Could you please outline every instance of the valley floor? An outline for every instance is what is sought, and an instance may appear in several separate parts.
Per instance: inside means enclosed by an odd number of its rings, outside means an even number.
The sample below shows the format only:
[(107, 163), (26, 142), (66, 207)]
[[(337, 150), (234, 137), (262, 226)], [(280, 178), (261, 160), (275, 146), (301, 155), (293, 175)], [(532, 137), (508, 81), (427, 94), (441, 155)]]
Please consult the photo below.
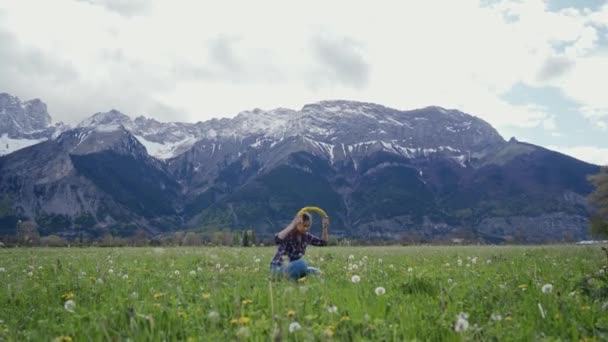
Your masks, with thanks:
[(608, 259), (601, 246), (559, 245), (555, 246), (385, 247), (310, 247), (305, 259), (324, 273), (319, 277), (308, 277), (298, 282), (269, 279), (269, 263), (275, 251), (272, 247), (239, 248), (120, 248), (0, 249), (0, 340), (156, 340), (283, 340), (437, 340), (541, 340), (548, 339), (579, 340), (608, 339)]

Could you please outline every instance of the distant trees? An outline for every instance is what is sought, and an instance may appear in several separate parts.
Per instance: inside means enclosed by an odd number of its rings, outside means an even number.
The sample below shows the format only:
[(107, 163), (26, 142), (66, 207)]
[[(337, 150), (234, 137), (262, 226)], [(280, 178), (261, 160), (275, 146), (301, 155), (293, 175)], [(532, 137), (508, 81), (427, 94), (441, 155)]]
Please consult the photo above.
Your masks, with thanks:
[(591, 235), (601, 237), (608, 237), (608, 166), (603, 166), (598, 174), (590, 176), (589, 179), (595, 187), (595, 189), (588, 197), (588, 203), (592, 206), (593, 210), (590, 222), (590, 231)]
[(31, 221), (19, 221), (17, 225), (17, 238), (19, 242), (25, 244), (23, 245), (35, 246), (39, 245), (40, 241), (40, 235), (38, 230), (38, 226), (35, 222)]

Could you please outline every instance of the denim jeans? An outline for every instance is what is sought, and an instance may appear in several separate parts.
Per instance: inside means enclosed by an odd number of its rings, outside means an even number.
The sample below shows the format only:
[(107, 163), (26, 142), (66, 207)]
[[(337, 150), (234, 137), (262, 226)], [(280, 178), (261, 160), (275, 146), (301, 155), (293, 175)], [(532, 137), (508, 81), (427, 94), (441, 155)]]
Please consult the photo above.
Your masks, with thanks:
[(314, 275), (320, 275), (320, 270), (313, 267), (309, 267), (306, 261), (302, 259), (300, 259), (290, 262), (286, 265), (271, 265), (270, 268), (271, 274), (274, 276), (287, 275), (291, 280), (296, 280), (311, 274)]

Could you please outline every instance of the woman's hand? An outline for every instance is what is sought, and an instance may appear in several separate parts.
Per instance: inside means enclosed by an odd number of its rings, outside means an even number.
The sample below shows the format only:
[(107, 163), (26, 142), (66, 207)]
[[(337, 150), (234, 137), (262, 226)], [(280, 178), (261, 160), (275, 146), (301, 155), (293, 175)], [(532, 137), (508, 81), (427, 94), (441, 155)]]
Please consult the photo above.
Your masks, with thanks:
[(329, 218), (323, 218), (322, 221), (322, 226), (323, 230), (327, 230), (329, 226)]

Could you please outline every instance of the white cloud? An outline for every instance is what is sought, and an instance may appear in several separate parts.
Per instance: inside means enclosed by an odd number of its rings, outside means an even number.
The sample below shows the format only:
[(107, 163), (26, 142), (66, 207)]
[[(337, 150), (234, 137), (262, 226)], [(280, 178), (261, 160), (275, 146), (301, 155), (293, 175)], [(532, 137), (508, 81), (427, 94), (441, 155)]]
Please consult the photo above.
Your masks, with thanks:
[(595, 164), (600, 165), (608, 165), (608, 148), (602, 148), (594, 146), (572, 146), (574, 147), (566, 146), (549, 146), (546, 148), (563, 153), (584, 161)]
[(272, 108), (280, 106), (298, 108), (307, 103), (325, 99), (340, 98), (375, 102), (402, 109), (436, 105), (459, 109), (481, 117), (497, 127), (534, 127), (555, 130), (555, 118), (539, 106), (515, 106), (501, 98), (514, 84), (553, 85), (589, 108), (608, 108), (601, 82), (608, 78), (607, 57), (596, 54), (599, 27), (607, 27), (608, 5), (598, 12), (566, 10), (557, 13), (547, 12), (544, 1), (499, 1), (490, 6), (480, 8), (478, 0), (405, 2), (389, 1), (380, 5), (366, 2), (310, 0), (305, 3), (289, 3), (282, 1), (228, 3), (187, 0), (178, 3), (164, 0), (136, 1), (117, 0), (47, 1), (21, 0), (0, 3), (0, 31), (11, 35), (22, 56), (36, 52), (45, 57), (33, 65), (49, 67), (56, 73), (67, 66), (73, 71), (72, 77), (61, 82), (9, 69), (20, 57), (12, 51), (0, 68), (2, 90), (24, 98), (39, 97), (47, 102), (52, 115), (57, 119), (73, 122), (98, 111), (117, 108), (131, 115), (145, 114), (163, 120), (202, 120), (220, 116), (230, 116), (251, 107)]

